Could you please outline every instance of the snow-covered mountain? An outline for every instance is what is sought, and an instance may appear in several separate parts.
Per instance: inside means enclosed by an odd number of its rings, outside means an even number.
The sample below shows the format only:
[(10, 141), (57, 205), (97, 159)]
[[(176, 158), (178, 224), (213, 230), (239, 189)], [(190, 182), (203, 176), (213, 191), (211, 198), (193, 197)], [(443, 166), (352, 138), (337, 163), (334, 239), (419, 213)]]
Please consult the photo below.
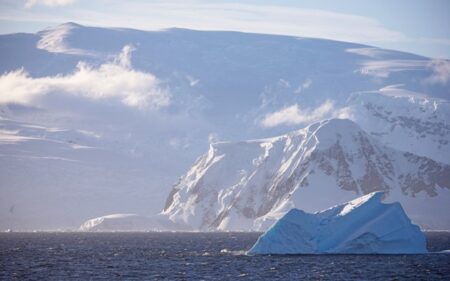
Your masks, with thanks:
[[(445, 196), (448, 201), (450, 185), (450, 166), (407, 152), (403, 152), (387, 147), (376, 140), (350, 120), (333, 119), (310, 125), (304, 129), (274, 138), (241, 142), (229, 142), (212, 144), (210, 148), (178, 182), (169, 196), (163, 213), (173, 221), (188, 228), (206, 230), (263, 230), (292, 207), (297, 207), (309, 212), (319, 211), (331, 205), (344, 202), (358, 194), (367, 194), (377, 190), (385, 191), (389, 199), (404, 202), (408, 213), (414, 220), (419, 215), (428, 219), (416, 222), (424, 224), (439, 221), (436, 216), (440, 217), (441, 227), (449, 227), (449, 221), (446, 217), (450, 210), (449, 205), (436, 206), (436, 212), (426, 213), (423, 206), (431, 203), (429, 199)], [(422, 199), (417, 195), (424, 196), (426, 200)]]
[(211, 144), (222, 140), (233, 141), (266, 138), (302, 128), (312, 123), (331, 118), (349, 118), (382, 144), (404, 152), (409, 152), (449, 164), (449, 117), (448, 96), (450, 86), (446, 71), (449, 62), (401, 52), (352, 43), (274, 35), (170, 29), (157, 31), (145, 31), (117, 28), (99, 28), (67, 23), (32, 34), (0, 34), (0, 229), (40, 229), (77, 228), (85, 219), (126, 212), (148, 217), (160, 212), (173, 184)]

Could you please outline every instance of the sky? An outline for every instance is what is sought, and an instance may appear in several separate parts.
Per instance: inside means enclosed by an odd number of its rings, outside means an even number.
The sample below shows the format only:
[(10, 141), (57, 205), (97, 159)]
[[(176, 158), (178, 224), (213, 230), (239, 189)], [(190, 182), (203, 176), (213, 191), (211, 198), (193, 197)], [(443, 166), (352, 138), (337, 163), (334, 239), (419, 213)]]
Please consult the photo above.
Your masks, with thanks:
[(0, 34), (23, 32), (36, 32), (47, 27), (70, 21), (85, 25), (111, 27), (122, 27), (151, 30), (175, 27), (203, 30), (228, 30), (322, 38), (360, 43), (415, 53), (429, 57), (450, 59), (450, 0), (379, 0), (375, 1), (361, 0), (320, 0), (300, 1), (286, 0), (274, 1), (268, 0), (224, 1), (190, 1), (98, 0), (0, 0)]

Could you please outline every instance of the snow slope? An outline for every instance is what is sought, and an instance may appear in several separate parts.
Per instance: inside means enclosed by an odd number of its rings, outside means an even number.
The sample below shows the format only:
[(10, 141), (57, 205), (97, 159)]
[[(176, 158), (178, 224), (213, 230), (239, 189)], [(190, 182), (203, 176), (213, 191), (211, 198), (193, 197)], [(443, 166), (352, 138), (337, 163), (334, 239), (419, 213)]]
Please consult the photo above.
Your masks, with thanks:
[(198, 160), (174, 187), (168, 198), (163, 214), (179, 225), (183, 225), (188, 229), (213, 230), (264, 230), (291, 208), (297, 207), (309, 212), (319, 211), (331, 205), (344, 202), (358, 194), (366, 194), (379, 190), (386, 191), (389, 200), (412, 203), (408, 204), (407, 213), (414, 218), (417, 213), (422, 216), (420, 223), (439, 222), (435, 227), (449, 228), (449, 222), (446, 215), (450, 210), (447, 204), (439, 204), (445, 209), (445, 213), (425, 212), (425, 206), (431, 206), (432, 202), (425, 202), (420, 197), (439, 199), (439, 194), (445, 194), (450, 187), (450, 166), (411, 153), (398, 151), (381, 144), (350, 120), (333, 119), (310, 125), (304, 129), (274, 138), (241, 142), (228, 142), (212, 144), (208, 152)]
[(450, 102), (447, 100), (433, 98), (406, 91), (400, 87), (394, 85), (382, 89), (376, 92), (354, 94), (349, 100), (348, 105), (352, 112), (352, 119), (368, 132), (374, 137), (386, 145), (403, 151), (407, 151), (445, 163), (450, 164), (450, 122)]
[(382, 204), (383, 192), (374, 192), (343, 204), (312, 214), (296, 209), (292, 209), (261, 236), (252, 248), (247, 252), (251, 255), (260, 254), (321, 254), (325, 253), (378, 254), (409, 254), (426, 253), (426, 239), (418, 226), (412, 224), (399, 203)]
[[(312, 123), (344, 114), (341, 118), (350, 118), (383, 144), (448, 164), (448, 96), (450, 85), (442, 80), (437, 65), (449, 62), (400, 52), (351, 43), (327, 40), (234, 32), (220, 32), (171, 29), (150, 32), (130, 29), (89, 27), (73, 23), (65, 23), (34, 34), (0, 34), (0, 228), (18, 230), (76, 228), (88, 218), (117, 213), (131, 213), (148, 216), (158, 213), (163, 207), (171, 185), (211, 144), (223, 140), (233, 141), (266, 138), (302, 128)], [(399, 90), (415, 97), (413, 103), (410, 98), (397, 98)], [(386, 108), (372, 110), (367, 102)], [(393, 111), (386, 122), (385, 111)], [(379, 94), (366, 97), (367, 91)], [(296, 120), (288, 124), (279, 121)], [(444, 203), (448, 198), (440, 195)]]

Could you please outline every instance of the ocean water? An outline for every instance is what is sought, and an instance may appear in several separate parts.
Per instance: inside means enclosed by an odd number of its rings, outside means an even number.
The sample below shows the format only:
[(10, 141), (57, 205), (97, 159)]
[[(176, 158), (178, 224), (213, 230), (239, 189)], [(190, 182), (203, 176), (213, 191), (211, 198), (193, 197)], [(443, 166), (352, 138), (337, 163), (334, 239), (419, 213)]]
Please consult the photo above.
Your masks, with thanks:
[[(450, 254), (434, 253), (422, 255), (306, 255), (284, 256), (246, 256), (244, 251), (251, 247), (258, 237), (259, 233), (0, 233), (0, 280), (191, 280), (450, 280)], [(450, 232), (427, 232), (428, 249), (433, 252), (450, 249)]]

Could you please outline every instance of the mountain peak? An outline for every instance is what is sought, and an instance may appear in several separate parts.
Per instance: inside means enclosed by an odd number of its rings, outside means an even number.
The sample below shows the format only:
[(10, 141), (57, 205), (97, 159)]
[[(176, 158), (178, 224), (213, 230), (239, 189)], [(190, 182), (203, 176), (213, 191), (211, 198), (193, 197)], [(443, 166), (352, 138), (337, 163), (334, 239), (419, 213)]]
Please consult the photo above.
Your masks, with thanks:
[(352, 146), (356, 146), (358, 145), (354, 142), (361, 141), (361, 138), (367, 139), (367, 135), (356, 123), (349, 119), (329, 119), (315, 123), (299, 131), (300, 134), (306, 135), (306, 141), (320, 149), (326, 149), (337, 144), (340, 144), (351, 150)]
[(60, 26), (71, 27), (76, 28), (85, 27), (77, 23), (73, 22), (67, 22), (59, 25)]
[(84, 27), (84, 26), (81, 25), (74, 22), (66, 22), (64, 23), (52, 26), (50, 26), (39, 32), (37, 33), (40, 34), (47, 34), (50, 32), (54, 33), (55, 32), (67, 32), (73, 29), (76, 29)]
[[(356, 123), (349, 119), (344, 119), (332, 118), (334, 119), (330, 119), (319, 122), (317, 126), (317, 132), (322, 131), (332, 132), (335, 133), (348, 131), (350, 132), (361, 131), (361, 129)], [(314, 126), (316, 124), (314, 124), (310, 126)]]

